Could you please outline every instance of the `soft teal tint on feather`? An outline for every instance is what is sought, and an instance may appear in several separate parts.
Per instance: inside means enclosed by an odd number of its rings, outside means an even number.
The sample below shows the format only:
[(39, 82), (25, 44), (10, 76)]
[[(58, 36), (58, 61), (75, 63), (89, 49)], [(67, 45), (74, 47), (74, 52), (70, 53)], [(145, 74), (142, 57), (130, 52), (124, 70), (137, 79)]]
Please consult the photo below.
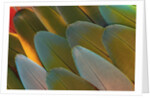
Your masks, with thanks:
[(119, 12), (123, 15), (129, 19), (134, 22), (136, 22), (136, 7), (131, 5), (119, 5), (115, 6), (108, 6), (111, 8), (117, 11), (118, 12)]
[(34, 39), (36, 50), (38, 54), (40, 59), (47, 71), (49, 71), (53, 68), (59, 67), (63, 67), (68, 69), (77, 74), (78, 73), (74, 64), (71, 54), (71, 48), (70, 48), (68, 43), (66, 39), (55, 34), (48, 32), (44, 31), (40, 31), (35, 37)]
[(98, 54), (99, 55), (100, 55), (106, 59), (107, 60), (111, 62), (111, 61), (107, 53), (107, 51), (106, 51), (102, 42), (102, 37), (104, 30), (104, 28), (103, 27), (96, 24), (90, 23), (91, 22), (82, 21), (79, 21), (75, 22), (71, 24), (68, 26), (66, 34), (67, 38), (68, 41), (70, 46), (71, 46), (71, 48), (77, 45), (83, 46), (84, 47)]
[(120, 24), (129, 26), (135, 28), (136, 21), (135, 17), (136, 19), (136, 12), (135, 7), (130, 6), (132, 5), (128, 6), (128, 5), (119, 6), (115, 5), (117, 6), (101, 6), (99, 7), (99, 11), (100, 11), (104, 19), (109, 25), (112, 24)]
[(96, 87), (99, 89), (104, 90), (116, 90), (121, 91), (119, 90), (132, 91), (134, 88), (132, 82), (118, 69), (112, 64), (110, 63), (100, 56), (89, 50), (80, 46), (75, 46), (72, 51), (73, 57), (75, 61), (76, 66), (79, 72), (81, 77), (85, 79), (91, 83)]
[(47, 89), (46, 80), (46, 73), (45, 69), (35, 63), (23, 55), (19, 54), (18, 54), (15, 59), (16, 64), (18, 73), (21, 80), (25, 89), (38, 89), (42, 90)]

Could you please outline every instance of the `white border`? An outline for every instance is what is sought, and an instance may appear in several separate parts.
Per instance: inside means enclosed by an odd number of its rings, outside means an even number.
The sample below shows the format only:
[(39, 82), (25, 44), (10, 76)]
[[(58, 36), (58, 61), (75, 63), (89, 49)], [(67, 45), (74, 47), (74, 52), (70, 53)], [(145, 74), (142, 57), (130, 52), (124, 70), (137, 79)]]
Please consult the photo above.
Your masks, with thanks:
[[(144, 16), (144, 4), (143, 0), (109, 0), (111, 1), (107, 0), (103, 1), (103, 0), (91, 0), (86, 1), (84, 0), (64, 1), (62, 0), (58, 2), (58, 0), (56, 0), (44, 2), (44, 0), (37, 0), (43, 2), (32, 2), (34, 1), (23, 2), (17, 1), (19, 2), (5, 2), (4, 7), (4, 13), (5, 11), (4, 18), (3, 42), (2, 63), (2, 70), (1, 89), (1, 93), (8, 93), (27, 94), (50, 94), (55, 95), (59, 94), (64, 95), (68, 94), (73, 95), (77, 95), (75, 94), (82, 95), (92, 95), (90, 94), (99, 95), (140, 95), (142, 92), (142, 76), (143, 52), (143, 44), (144, 36), (143, 38), (144, 30), (144, 26), (143, 28), (144, 20), (143, 22)], [(135, 91), (69, 91), (64, 91), (56, 90), (58, 91), (52, 90), (54, 91), (48, 90), (8, 90), (6, 89), (7, 81), (7, 70), (8, 52), (8, 41), (9, 23), (9, 7), (12, 6), (48, 6), (52, 5), (50, 6), (58, 5), (56, 6), (67, 5), (65, 6), (74, 5), (137, 5), (137, 15), (136, 34), (136, 56), (135, 79)], [(24, 1), (26, 0), (22, 0)]]

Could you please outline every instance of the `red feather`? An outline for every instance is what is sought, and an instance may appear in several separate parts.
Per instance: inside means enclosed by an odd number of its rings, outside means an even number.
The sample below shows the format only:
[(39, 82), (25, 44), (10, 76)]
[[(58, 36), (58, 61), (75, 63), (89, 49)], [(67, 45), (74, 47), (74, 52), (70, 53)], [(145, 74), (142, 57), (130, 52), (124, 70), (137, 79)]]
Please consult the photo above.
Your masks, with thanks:
[(10, 14), (9, 27), (9, 32), (16, 33), (15, 26), (14, 28), (13, 18), (15, 15), (17, 11), (16, 11), (14, 7), (10, 7)]

